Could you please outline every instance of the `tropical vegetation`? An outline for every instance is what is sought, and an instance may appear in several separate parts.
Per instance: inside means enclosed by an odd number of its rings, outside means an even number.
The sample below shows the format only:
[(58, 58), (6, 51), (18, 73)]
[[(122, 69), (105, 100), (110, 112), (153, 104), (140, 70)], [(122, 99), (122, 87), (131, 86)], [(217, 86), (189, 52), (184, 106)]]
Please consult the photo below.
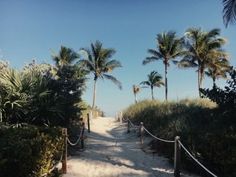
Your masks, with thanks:
[[(202, 83), (204, 76), (206, 68), (213, 64), (212, 63), (222, 59), (226, 60), (228, 56), (228, 55), (222, 48), (222, 47), (226, 42), (225, 38), (219, 37), (220, 33), (220, 29), (213, 29), (209, 31), (204, 31), (199, 28), (188, 28), (185, 34), (186, 38), (185, 45), (186, 50), (183, 59), (179, 62), (179, 66), (182, 67), (197, 67), (198, 79), (198, 91), (202, 87)], [(199, 92), (199, 96), (201, 96), (200, 91)]]
[(121, 89), (122, 87), (121, 82), (116, 79), (115, 77), (110, 74), (113, 70), (119, 67), (121, 67), (121, 63), (118, 61), (112, 58), (115, 53), (115, 50), (111, 48), (103, 48), (102, 43), (99, 41), (94, 42), (96, 43), (91, 43), (91, 48), (89, 49), (84, 48), (80, 50), (83, 53), (84, 57), (79, 62), (80, 66), (81, 66), (88, 72), (93, 74), (94, 84), (93, 95), (93, 99), (92, 108), (96, 107), (95, 106), (96, 96), (96, 88), (97, 80), (100, 79), (105, 79), (103, 78), (110, 80), (115, 84)]
[(78, 121), (81, 115), (82, 108), (80, 104), (82, 100), (81, 96), (85, 88), (85, 80), (86, 72), (75, 63), (78, 59), (78, 55), (72, 49), (62, 46), (60, 52), (52, 57), (56, 65), (44, 64), (38, 64), (34, 61), (26, 66), (21, 70), (12, 69), (7, 62), (0, 62), (1, 73), (0, 74), (0, 116), (1, 120), (0, 131), (0, 174), (7, 177), (17, 176), (32, 177), (45, 175), (49, 177), (52, 168), (61, 158), (63, 147), (63, 137), (61, 127), (65, 127), (69, 128), (69, 133), (74, 122)]
[[(235, 103), (233, 109), (228, 113), (228, 108), (223, 111), (214, 103), (206, 99), (185, 99), (177, 102), (173, 101), (166, 102), (162, 102), (154, 100), (144, 100), (130, 106), (124, 110), (123, 114), (124, 118), (129, 118), (134, 124), (139, 125), (142, 121), (146, 129), (158, 137), (169, 140), (174, 140), (175, 136), (180, 136), (180, 140), (195, 157), (209, 169), (216, 174), (223, 177), (234, 176), (236, 175), (235, 170), (235, 166), (236, 162), (235, 158), (236, 154), (236, 144), (234, 143), (236, 140), (236, 124), (234, 119), (235, 111)], [(173, 162), (174, 152), (174, 144), (170, 143), (161, 142), (157, 140), (153, 140), (150, 144), (153, 150), (169, 158), (171, 162)], [(195, 164), (190, 157), (181, 150), (181, 163), (182, 169), (186, 169), (201, 175), (202, 176), (209, 176), (202, 168)]]
[[(144, 65), (151, 62), (161, 60), (164, 65), (164, 83), (161, 75), (156, 71), (151, 71), (146, 80), (137, 85), (133, 85), (132, 89), (136, 103), (125, 110), (124, 115), (136, 123), (143, 122), (146, 128), (159, 137), (173, 140), (176, 135), (181, 136), (181, 142), (186, 145), (193, 155), (215, 172), (221, 176), (235, 176), (235, 157), (236, 123), (234, 119), (235, 115), (236, 91), (236, 72), (229, 62), (229, 54), (222, 48), (227, 41), (220, 36), (220, 29), (205, 31), (200, 28), (189, 28), (183, 37), (177, 37), (176, 32), (170, 31), (157, 34), (157, 49), (148, 49), (149, 56), (142, 61)], [(17, 176), (39, 176), (43, 173), (47, 173), (57, 160), (63, 148), (61, 143), (62, 136), (58, 127), (65, 127), (69, 129), (68, 133), (78, 132), (78, 127), (75, 132), (73, 128), (82, 117), (86, 117), (89, 112), (104, 114), (96, 105), (96, 87), (99, 79), (109, 79), (121, 89), (121, 82), (110, 73), (121, 66), (121, 63), (113, 58), (116, 49), (104, 48), (100, 41), (96, 41), (88, 48), (82, 48), (79, 53), (68, 47), (61, 46), (60, 51), (52, 55), (53, 64), (38, 64), (34, 61), (19, 70), (13, 68), (6, 62), (0, 62), (0, 141), (0, 174), (15, 176), (15, 172), (21, 171)], [(167, 102), (168, 96), (168, 69), (171, 61), (181, 68), (197, 67), (199, 96), (210, 99), (184, 100), (176, 102)], [(86, 88), (86, 83), (89, 74), (93, 74), (93, 101), (91, 106), (82, 100), (82, 95)], [(152, 143), (153, 148), (167, 156), (173, 161), (173, 147), (154, 141)], [(137, 101), (137, 95), (143, 87), (150, 87), (152, 101)], [(154, 87), (165, 86), (165, 102), (154, 101)], [(191, 165), (190, 161), (183, 153), (183, 166), (206, 176), (204, 172)], [(213, 89), (203, 89), (202, 83), (205, 75), (212, 77)], [(225, 1), (225, 7), (226, 19), (235, 18), (229, 11), (233, 1)], [(218, 87), (215, 81), (220, 78), (229, 79), (224, 89)], [(9, 167), (15, 167), (14, 171)], [(14, 151), (15, 146), (18, 150)]]
[(51, 128), (45, 127), (27, 126), (25, 125), (20, 127), (16, 127), (4, 125), (0, 124), (0, 129), (0, 177), (28, 177), (51, 176), (58, 176), (59, 172), (53, 167), (61, 160), (62, 152), (64, 147), (62, 134), (61, 128)]
[(52, 56), (55, 61), (55, 66), (47, 64), (38, 64), (34, 61), (28, 65), (24, 67), (22, 71), (18, 71), (7, 66), (3, 68), (0, 74), (0, 90), (1, 98), (0, 104), (2, 119), (3, 122), (8, 122), (12, 124), (26, 123), (43, 126), (61, 126), (68, 127), (73, 120), (79, 117), (80, 111), (79, 104), (81, 101), (81, 97), (85, 84), (85, 72), (75, 64), (71, 63), (77, 58), (75, 52), (71, 49), (65, 47), (61, 47), (61, 52), (56, 56)]
[(222, 0), (224, 8), (223, 9), (223, 20), (226, 27), (230, 24), (231, 24), (235, 23), (236, 19), (236, 0)]
[(132, 90), (134, 95), (135, 101), (135, 103), (139, 102), (137, 100), (137, 95), (140, 91), (141, 89), (139, 85), (133, 85)]
[(229, 61), (227, 59), (221, 58), (213, 58), (213, 59), (209, 65), (208, 70), (204, 72), (207, 76), (212, 78), (213, 83), (213, 87), (216, 87), (216, 80), (220, 78), (226, 79), (227, 77), (227, 73), (230, 72), (231, 68), (229, 64)]
[(162, 76), (156, 71), (152, 71), (149, 75), (148, 73), (148, 80), (144, 81), (143, 80), (140, 84), (145, 86), (150, 87), (151, 91), (151, 95), (153, 101), (154, 99), (154, 95), (153, 91), (154, 87), (160, 87), (164, 85), (164, 84), (162, 80)]
[(177, 37), (176, 34), (176, 32), (170, 31), (169, 32), (165, 32), (158, 34), (156, 39), (157, 41), (157, 49), (148, 49), (148, 53), (151, 55), (143, 60), (143, 65), (145, 65), (148, 63), (155, 61), (162, 60), (163, 64), (164, 64), (165, 72), (164, 77), (165, 75), (165, 98), (167, 101), (168, 95), (168, 82), (167, 80), (168, 68), (170, 65), (170, 61), (176, 63), (176, 59), (175, 61), (174, 59), (183, 55), (184, 54), (182, 48), (182, 39)]

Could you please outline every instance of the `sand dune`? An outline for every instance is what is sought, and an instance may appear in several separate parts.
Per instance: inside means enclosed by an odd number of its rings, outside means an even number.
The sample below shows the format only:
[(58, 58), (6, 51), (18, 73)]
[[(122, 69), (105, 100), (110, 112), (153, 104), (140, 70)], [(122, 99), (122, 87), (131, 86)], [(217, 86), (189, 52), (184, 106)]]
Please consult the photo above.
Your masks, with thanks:
[[(91, 134), (85, 133), (88, 137), (86, 141), (86, 149), (77, 156), (70, 157), (68, 161), (68, 173), (62, 176), (65, 177), (158, 177), (173, 177), (173, 165), (169, 164), (167, 159), (159, 156), (146, 153), (141, 150), (139, 140), (136, 133), (133, 131), (129, 134), (127, 134), (125, 124), (121, 125), (120, 123), (116, 122), (114, 118), (107, 118), (109, 117), (101, 118), (102, 117), (91, 120)], [(182, 176), (186, 177), (191, 176), (184, 174)]]

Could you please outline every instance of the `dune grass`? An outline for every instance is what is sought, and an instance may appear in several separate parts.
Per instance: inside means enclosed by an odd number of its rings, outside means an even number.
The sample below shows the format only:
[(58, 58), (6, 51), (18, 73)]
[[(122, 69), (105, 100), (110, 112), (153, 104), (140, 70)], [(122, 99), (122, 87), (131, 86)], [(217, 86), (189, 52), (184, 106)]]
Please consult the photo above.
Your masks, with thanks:
[[(178, 101), (171, 101), (165, 102), (146, 100), (141, 101), (136, 104), (131, 105), (123, 111), (124, 118), (128, 118), (136, 124), (143, 122), (145, 127), (158, 137), (170, 140), (174, 140), (175, 136), (180, 136), (182, 142), (190, 151), (197, 158), (216, 173), (221, 176), (231, 176), (236, 175), (233, 169), (236, 162), (235, 156), (236, 154), (235, 148), (236, 136), (234, 131), (230, 131), (229, 127), (232, 126), (226, 122), (231, 117), (227, 117), (218, 107), (217, 104), (207, 99), (185, 99)], [(168, 157), (172, 162), (174, 149), (173, 144), (168, 144), (157, 141), (153, 141), (152, 146), (160, 153)], [(182, 167), (198, 173), (203, 176), (207, 176), (207, 174), (192, 161), (186, 154), (182, 153)]]

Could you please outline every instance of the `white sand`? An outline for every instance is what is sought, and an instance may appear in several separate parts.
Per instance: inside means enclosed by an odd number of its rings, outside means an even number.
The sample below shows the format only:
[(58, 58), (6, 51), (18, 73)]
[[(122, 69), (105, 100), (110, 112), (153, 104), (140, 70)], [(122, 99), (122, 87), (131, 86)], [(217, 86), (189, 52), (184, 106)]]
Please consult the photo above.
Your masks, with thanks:
[[(134, 131), (127, 135), (127, 130), (125, 124), (121, 125), (112, 118), (96, 118), (91, 121), (91, 132), (90, 134), (86, 132), (87, 137), (85, 144), (86, 147), (84, 152), (82, 152), (77, 156), (70, 157), (68, 161), (68, 173), (62, 176), (65, 177), (158, 177), (173, 177), (173, 165), (168, 163), (168, 159), (155, 155), (153, 156), (152, 154), (143, 152), (140, 147), (139, 139)], [(180, 176), (188, 177), (189, 175), (184, 174)]]

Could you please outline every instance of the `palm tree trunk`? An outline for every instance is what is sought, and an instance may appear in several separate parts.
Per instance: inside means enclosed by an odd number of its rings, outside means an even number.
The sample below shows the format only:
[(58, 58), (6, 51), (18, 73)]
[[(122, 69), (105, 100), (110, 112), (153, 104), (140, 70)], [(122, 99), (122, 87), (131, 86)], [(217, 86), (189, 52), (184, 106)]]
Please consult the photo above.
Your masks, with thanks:
[(138, 94), (134, 93), (135, 101), (135, 105), (137, 102), (137, 95)]
[(153, 87), (151, 87), (151, 90), (152, 100), (154, 100)]
[(200, 90), (202, 87), (202, 83), (204, 75), (204, 69), (202, 68), (200, 68), (199, 77), (199, 97), (201, 97), (201, 93)]
[(167, 97), (168, 94), (168, 87), (167, 74), (167, 61), (165, 64), (165, 98), (166, 102), (167, 100), (168, 95)]
[(198, 89), (199, 97), (201, 97), (200, 88), (200, 68), (198, 68)]
[(216, 88), (216, 79), (213, 75), (212, 80), (213, 78), (213, 88)]
[(93, 98), (92, 109), (94, 110), (96, 98), (96, 85), (97, 79), (94, 79), (94, 85), (93, 94)]

